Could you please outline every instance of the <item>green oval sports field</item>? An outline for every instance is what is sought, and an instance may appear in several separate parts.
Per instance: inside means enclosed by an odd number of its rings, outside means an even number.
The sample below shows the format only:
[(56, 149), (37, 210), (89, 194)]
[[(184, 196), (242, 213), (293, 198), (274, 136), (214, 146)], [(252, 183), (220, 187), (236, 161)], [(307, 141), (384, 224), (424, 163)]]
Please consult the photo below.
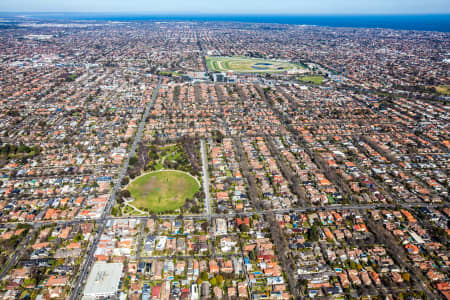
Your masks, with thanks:
[(191, 198), (196, 194), (200, 187), (195, 178), (186, 173), (174, 170), (165, 170), (163, 171), (157, 171), (141, 176), (129, 184), (128, 189), (134, 200), (131, 204), (138, 208), (142, 209), (146, 208), (153, 212), (162, 212), (175, 210), (183, 206), (187, 198)]

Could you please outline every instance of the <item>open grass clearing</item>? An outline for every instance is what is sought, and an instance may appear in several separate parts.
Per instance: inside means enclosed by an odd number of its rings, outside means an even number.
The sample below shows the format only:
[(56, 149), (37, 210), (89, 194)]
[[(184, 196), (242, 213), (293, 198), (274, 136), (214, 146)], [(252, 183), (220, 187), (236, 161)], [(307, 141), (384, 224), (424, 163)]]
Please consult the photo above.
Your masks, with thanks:
[(171, 211), (178, 209), (184, 205), (186, 199), (191, 198), (199, 191), (200, 185), (196, 178), (185, 172), (174, 170), (161, 170), (148, 173), (137, 178), (129, 184), (127, 188), (134, 199), (130, 204), (140, 209), (147, 209), (155, 213)]
[(298, 78), (299, 81), (312, 83), (315, 84), (322, 84), (325, 79), (323, 76), (318, 75), (316, 76), (306, 76)]
[(448, 85), (444, 85), (440, 86), (436, 86), (435, 89), (437, 93), (444, 95), (450, 95), (450, 86)]

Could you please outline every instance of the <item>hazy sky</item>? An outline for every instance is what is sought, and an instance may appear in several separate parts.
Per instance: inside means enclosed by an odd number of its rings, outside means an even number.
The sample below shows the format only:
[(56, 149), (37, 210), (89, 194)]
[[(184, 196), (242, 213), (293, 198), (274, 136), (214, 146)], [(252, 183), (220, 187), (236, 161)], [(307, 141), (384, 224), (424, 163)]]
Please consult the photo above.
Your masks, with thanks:
[(209, 13), (213, 14), (242, 13), (303, 14), (419, 14), (450, 13), (450, 0), (445, 0), (0, 0), (0, 11), (7, 12), (122, 12), (149, 13)]

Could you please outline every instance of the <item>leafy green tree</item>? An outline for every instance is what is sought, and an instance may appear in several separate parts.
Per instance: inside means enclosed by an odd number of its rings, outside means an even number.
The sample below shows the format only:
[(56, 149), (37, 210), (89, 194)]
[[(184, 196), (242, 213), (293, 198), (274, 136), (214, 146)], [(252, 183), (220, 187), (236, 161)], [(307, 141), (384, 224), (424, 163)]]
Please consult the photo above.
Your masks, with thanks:
[(135, 165), (137, 163), (138, 159), (136, 156), (134, 156), (130, 158), (129, 163), (131, 166)]
[(131, 195), (130, 191), (125, 189), (126, 190), (122, 190), (120, 194), (122, 198), (127, 198), (131, 197)]
[(79, 233), (75, 236), (74, 241), (77, 242), (78, 242), (82, 240), (83, 239), (83, 235), (80, 233)]
[(200, 275), (200, 278), (204, 281), (208, 281), (209, 276), (207, 272), (203, 271)]
[(318, 227), (315, 223), (310, 229), (308, 232), (308, 238), (309, 240), (315, 242), (313, 241), (318, 241), (320, 237), (320, 233), (319, 226)]
[(126, 177), (123, 178), (121, 182), (122, 185), (127, 185), (129, 183), (130, 179), (127, 175)]
[(239, 225), (239, 228), (241, 232), (248, 232), (249, 230), (249, 226), (246, 224), (243, 223)]
[(212, 277), (209, 282), (211, 282), (209, 283), (213, 286), (216, 286), (217, 284), (217, 279), (214, 277)]

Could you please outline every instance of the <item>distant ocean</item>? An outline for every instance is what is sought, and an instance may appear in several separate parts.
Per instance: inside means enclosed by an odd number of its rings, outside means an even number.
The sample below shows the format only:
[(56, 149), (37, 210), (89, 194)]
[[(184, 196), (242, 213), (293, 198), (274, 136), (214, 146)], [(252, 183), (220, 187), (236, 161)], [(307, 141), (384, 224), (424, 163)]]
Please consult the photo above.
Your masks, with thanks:
[(312, 25), (334, 27), (378, 28), (385, 28), (403, 30), (438, 31), (445, 32), (450, 32), (450, 14), (426, 15), (326, 15), (320, 16), (304, 15), (226, 15), (165, 15), (161, 14), (157, 15), (133, 14), (94, 13), (0, 13), (0, 17), (25, 16), (32, 19), (63, 20), (73, 20), (126, 21), (208, 21), (231, 22), (258, 23), (292, 24), (301, 25)]

